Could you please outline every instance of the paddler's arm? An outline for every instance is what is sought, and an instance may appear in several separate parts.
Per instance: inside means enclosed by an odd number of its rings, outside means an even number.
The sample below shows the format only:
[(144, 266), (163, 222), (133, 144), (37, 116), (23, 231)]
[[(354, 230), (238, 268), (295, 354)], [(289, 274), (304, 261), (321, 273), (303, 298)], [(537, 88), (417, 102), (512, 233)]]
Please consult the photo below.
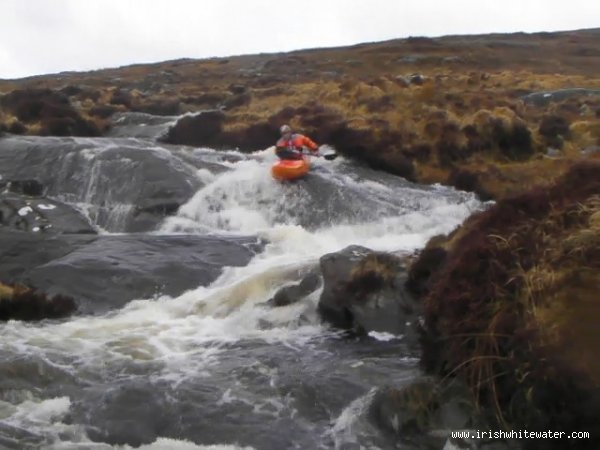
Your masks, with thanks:
[(308, 147), (314, 154), (318, 151), (318, 145), (308, 137), (306, 136), (302, 136), (302, 144), (304, 147)]

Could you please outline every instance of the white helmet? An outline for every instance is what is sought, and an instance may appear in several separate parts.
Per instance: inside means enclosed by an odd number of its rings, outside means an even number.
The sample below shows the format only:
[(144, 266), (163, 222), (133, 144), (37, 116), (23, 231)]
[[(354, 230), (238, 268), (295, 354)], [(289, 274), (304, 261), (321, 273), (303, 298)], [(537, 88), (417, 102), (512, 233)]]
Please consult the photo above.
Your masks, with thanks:
[(280, 133), (283, 135), (287, 133), (291, 133), (292, 131), (291, 127), (289, 125), (285, 124), (280, 127)]

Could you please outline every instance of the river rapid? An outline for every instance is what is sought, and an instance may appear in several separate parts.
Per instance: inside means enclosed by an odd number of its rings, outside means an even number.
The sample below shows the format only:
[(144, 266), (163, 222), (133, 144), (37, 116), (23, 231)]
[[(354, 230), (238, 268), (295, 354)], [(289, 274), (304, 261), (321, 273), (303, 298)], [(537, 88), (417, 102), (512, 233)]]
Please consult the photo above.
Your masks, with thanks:
[[(128, 152), (151, 151), (193, 179), (191, 196), (173, 214), (143, 233), (155, 236), (255, 236), (265, 246), (244, 266), (223, 266), (217, 278), (174, 296), (162, 294), (133, 300), (108, 312), (75, 315), (69, 319), (31, 323), (12, 321), (0, 324), (0, 448), (89, 449), (356, 449), (397, 448), (368, 418), (367, 409), (375, 388), (388, 385), (399, 387), (418, 376), (418, 350), (405, 344), (402, 336), (375, 333), (363, 339), (349, 338), (321, 321), (316, 311), (320, 289), (299, 303), (277, 308), (265, 304), (281, 286), (298, 281), (319, 263), (319, 257), (354, 244), (405, 256), (423, 247), (431, 236), (452, 231), (471, 214), (485, 207), (472, 195), (446, 187), (416, 185), (398, 177), (374, 171), (341, 157), (333, 161), (314, 159), (311, 174), (295, 182), (276, 182), (269, 174), (275, 158), (272, 148), (252, 153), (161, 145), (154, 139), (170, 122), (150, 122), (148, 118), (124, 116), (111, 136), (102, 138), (9, 138), (29, 151), (61, 147), (69, 155), (85, 155), (85, 167), (68, 175), (64, 164), (56, 164), (47, 197), (71, 205), (81, 212), (101, 235), (125, 235), (130, 201), (103, 185), (101, 163), (122, 166), (130, 181), (119, 181), (119, 190), (143, 176), (128, 164)], [(71, 180), (67, 190), (62, 178)]]

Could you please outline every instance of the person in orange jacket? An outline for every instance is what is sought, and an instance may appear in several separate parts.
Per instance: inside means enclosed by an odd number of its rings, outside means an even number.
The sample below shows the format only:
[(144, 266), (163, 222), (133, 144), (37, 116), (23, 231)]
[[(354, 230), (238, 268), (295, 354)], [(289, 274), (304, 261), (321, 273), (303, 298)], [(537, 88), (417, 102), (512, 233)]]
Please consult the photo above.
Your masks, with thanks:
[(303, 150), (305, 147), (315, 154), (318, 154), (318, 145), (308, 137), (298, 133), (293, 133), (291, 127), (288, 125), (284, 125), (280, 127), (281, 138), (277, 141), (275, 151), (276, 155), (281, 159), (290, 159), (294, 160), (303, 158)]

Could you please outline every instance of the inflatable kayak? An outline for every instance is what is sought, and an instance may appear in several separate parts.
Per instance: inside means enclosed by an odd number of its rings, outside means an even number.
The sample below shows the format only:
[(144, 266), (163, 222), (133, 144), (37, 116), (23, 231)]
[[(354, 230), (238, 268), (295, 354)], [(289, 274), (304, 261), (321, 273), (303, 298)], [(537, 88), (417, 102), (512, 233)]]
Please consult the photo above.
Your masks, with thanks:
[(306, 157), (300, 160), (281, 160), (275, 163), (272, 167), (272, 174), (275, 179), (282, 180), (291, 180), (299, 178), (307, 174), (310, 169), (310, 160)]

